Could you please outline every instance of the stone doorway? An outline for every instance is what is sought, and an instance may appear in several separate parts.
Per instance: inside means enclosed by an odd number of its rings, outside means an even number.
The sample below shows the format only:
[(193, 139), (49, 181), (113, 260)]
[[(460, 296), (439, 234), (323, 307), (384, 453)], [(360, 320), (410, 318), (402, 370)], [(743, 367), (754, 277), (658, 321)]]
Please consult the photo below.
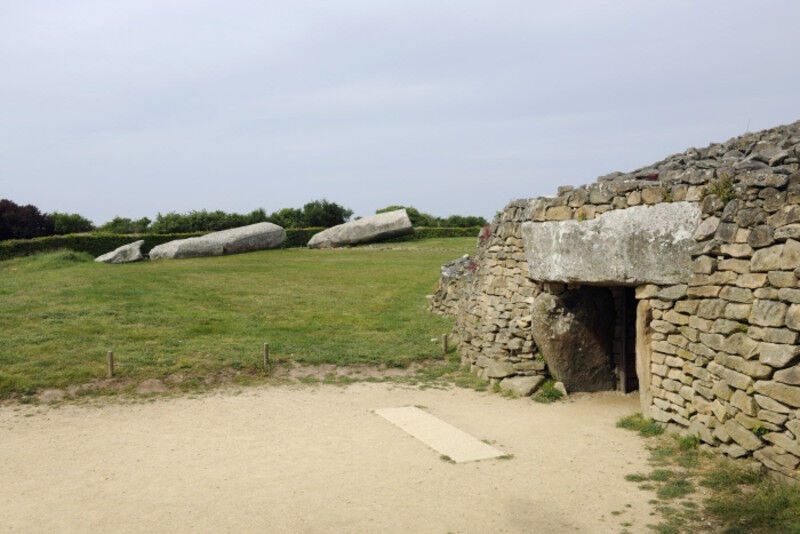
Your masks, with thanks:
[(638, 390), (639, 382), (636, 366), (636, 322), (637, 304), (634, 288), (626, 287), (615, 287), (610, 289), (614, 299), (615, 317), (613, 349), (615, 374), (617, 381), (617, 390), (626, 393)]
[(588, 286), (575, 286), (557, 293), (543, 292), (534, 299), (532, 314), (532, 335), (553, 376), (564, 383), (569, 392), (616, 390), (627, 393), (639, 389), (637, 366), (637, 303), (633, 288), (622, 286)]

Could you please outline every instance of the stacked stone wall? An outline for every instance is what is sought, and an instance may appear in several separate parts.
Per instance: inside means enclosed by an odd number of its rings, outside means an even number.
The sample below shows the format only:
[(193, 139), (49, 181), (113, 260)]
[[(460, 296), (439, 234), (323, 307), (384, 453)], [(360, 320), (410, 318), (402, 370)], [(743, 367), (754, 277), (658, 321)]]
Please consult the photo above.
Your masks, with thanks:
[(560, 187), (557, 196), (511, 202), (496, 218), (489, 238), (472, 260), (470, 273), (444, 311), (455, 316), (455, 329), (463, 361), (482, 377), (499, 380), (514, 375), (547, 374), (531, 334), (531, 302), (540, 291), (563, 293), (568, 284), (530, 279), (521, 230), (523, 222), (589, 220), (611, 210), (676, 201), (694, 202), (701, 207), (702, 219), (695, 234), (692, 274), (680, 283), (667, 286), (648, 284), (635, 288), (640, 309), (650, 308), (646, 336), (650, 361), (646, 377), (639, 376), (650, 417), (678, 426), (732, 457), (752, 456), (768, 467), (789, 477), (797, 477), (800, 462), (800, 243), (800, 122), (697, 149), (693, 148), (633, 173), (613, 173), (585, 187)]

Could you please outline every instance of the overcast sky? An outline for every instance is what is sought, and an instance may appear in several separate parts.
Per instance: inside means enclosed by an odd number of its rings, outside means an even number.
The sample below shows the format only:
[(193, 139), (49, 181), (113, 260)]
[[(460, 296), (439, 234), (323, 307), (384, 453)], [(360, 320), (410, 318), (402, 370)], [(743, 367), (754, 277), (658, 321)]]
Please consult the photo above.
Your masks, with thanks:
[(382, 0), (347, 1), (123, 0), (72, 1), (0, 0), (0, 196), (49, 211), (78, 212), (101, 224), (115, 215), (152, 218), (158, 212), (216, 209), (242, 212), (262, 207), (270, 211), (324, 197), (364, 215), (389, 204), (411, 205), (434, 214), (493, 214), (512, 199), (553, 193), (558, 185), (586, 183), (613, 170), (631, 170), (688, 148), (800, 119), (800, 1), (641, 1), (585, 2)]

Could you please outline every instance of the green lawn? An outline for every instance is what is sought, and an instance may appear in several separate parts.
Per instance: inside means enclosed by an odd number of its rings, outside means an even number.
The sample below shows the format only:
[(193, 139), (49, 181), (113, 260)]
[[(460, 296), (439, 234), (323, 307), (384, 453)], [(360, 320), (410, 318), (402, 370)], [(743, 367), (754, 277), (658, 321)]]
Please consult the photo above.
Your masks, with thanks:
[(163, 377), (178, 372), (197, 376), (227, 367), (253, 369), (260, 361), (263, 342), (269, 342), (273, 356), (305, 363), (385, 363), (394, 366), (439, 355), (441, 349), (430, 341), (451, 327), (449, 321), (427, 312), (425, 296), (434, 288), (441, 264), (472, 250), (475, 238), (450, 238), (391, 244), (391, 250), (360, 248), (333, 250), (283, 249), (216, 258), (169, 260), (123, 265), (96, 264), (88, 256), (64, 251), (0, 262), (0, 397), (36, 388), (57, 387), (104, 377), (106, 350), (114, 349), (119, 376), (136, 378)]

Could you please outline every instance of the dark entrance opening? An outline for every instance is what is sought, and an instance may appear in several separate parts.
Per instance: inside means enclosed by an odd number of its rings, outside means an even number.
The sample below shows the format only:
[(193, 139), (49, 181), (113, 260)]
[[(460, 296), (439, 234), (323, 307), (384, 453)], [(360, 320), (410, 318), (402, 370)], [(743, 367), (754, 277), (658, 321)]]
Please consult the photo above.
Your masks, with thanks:
[(617, 390), (625, 393), (637, 391), (639, 384), (636, 368), (636, 310), (637, 304), (634, 288), (626, 287), (615, 287), (610, 289), (614, 300), (615, 317), (612, 349), (614, 366), (617, 383)]
[(633, 288), (622, 286), (573, 285), (559, 292), (541, 292), (534, 300), (532, 308), (532, 336), (553, 377), (563, 382), (568, 392), (615, 390), (627, 393), (639, 389), (639, 380), (637, 376), (637, 305)]

